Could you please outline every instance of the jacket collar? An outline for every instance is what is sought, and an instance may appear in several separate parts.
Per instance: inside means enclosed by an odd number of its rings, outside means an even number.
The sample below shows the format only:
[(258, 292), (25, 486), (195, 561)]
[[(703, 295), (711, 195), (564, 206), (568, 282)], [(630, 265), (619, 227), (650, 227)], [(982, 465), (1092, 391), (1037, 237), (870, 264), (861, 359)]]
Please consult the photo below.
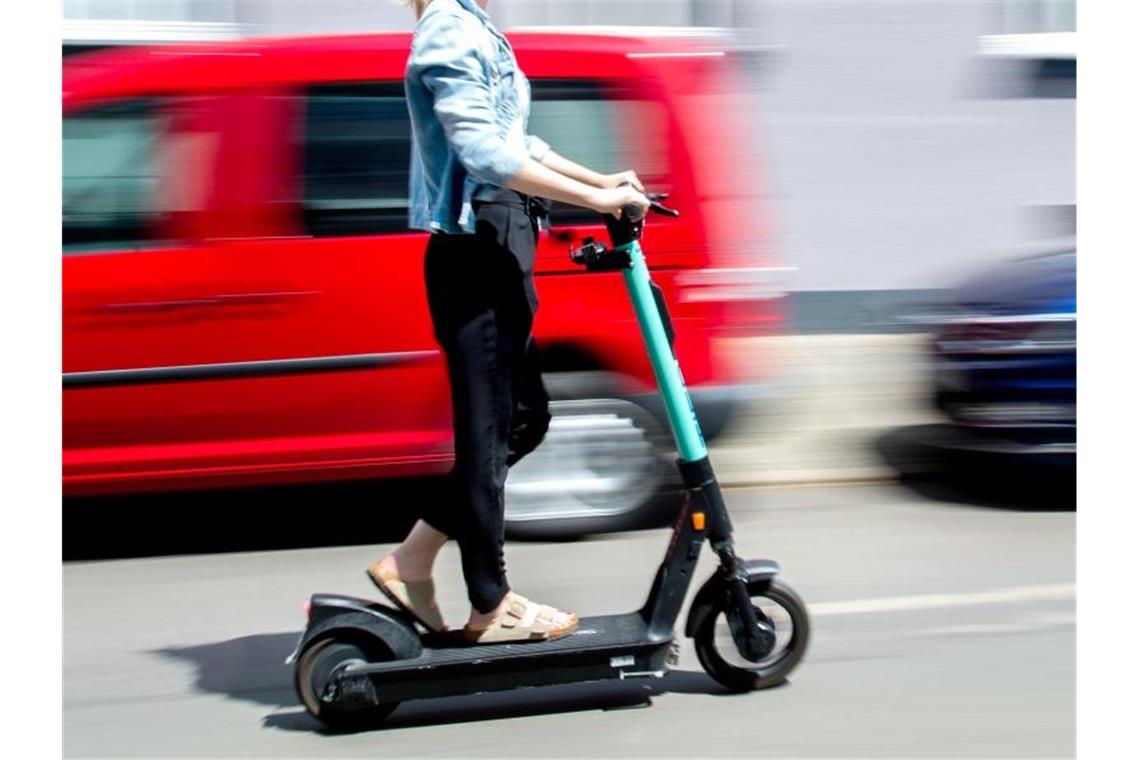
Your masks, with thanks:
[(490, 21), (489, 16), (478, 4), (475, 0), (455, 0), (458, 4), (474, 14), (485, 22)]
[(487, 29), (504, 45), (509, 48), (510, 46), (509, 42), (501, 32), (497, 28), (489, 16), (478, 4), (475, 0), (452, 0), (457, 4), (466, 10), (472, 13), (482, 22), (483, 26)]

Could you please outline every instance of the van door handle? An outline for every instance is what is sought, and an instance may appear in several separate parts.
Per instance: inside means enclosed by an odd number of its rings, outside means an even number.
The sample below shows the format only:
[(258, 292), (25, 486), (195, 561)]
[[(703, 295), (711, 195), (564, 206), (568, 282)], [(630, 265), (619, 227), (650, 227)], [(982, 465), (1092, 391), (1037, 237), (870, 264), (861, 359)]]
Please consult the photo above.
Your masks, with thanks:
[(548, 232), (551, 237), (562, 242), (572, 243), (577, 242), (582, 237), (577, 230), (571, 229), (551, 227)]

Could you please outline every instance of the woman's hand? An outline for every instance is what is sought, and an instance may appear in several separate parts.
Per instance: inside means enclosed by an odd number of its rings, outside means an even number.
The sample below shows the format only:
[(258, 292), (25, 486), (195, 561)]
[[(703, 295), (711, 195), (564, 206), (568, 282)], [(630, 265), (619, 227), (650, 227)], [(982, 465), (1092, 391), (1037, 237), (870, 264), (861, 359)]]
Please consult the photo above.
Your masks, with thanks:
[(600, 188), (594, 191), (591, 196), (589, 207), (601, 214), (611, 214), (618, 219), (622, 218), (622, 209), (629, 205), (635, 205), (641, 208), (642, 214), (648, 211), (650, 203), (642, 192), (629, 185), (623, 185), (618, 187)]
[(602, 175), (602, 182), (600, 187), (605, 188), (615, 188), (626, 183), (630, 184), (640, 192), (644, 193), (645, 189), (637, 174), (632, 170), (627, 170), (607, 175)]

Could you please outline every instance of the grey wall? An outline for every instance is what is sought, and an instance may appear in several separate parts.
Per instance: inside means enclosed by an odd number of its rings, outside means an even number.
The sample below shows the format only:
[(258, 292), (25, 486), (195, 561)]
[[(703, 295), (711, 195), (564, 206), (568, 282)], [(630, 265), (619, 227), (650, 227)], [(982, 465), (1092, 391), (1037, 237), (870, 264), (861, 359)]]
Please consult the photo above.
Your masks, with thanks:
[[(758, 58), (750, 79), (756, 103), (756, 150), (765, 160), (776, 247), (786, 263), (797, 268), (788, 285), (799, 290), (844, 290), (942, 287), (989, 260), (1019, 253), (1049, 231), (1044, 208), (1075, 203), (1075, 100), (1024, 97), (1025, 70), (976, 56), (977, 36), (998, 30), (1000, 22), (996, 0), (628, 0), (494, 0), (489, 7), (500, 25), (571, 24), (737, 25), (746, 42), (772, 46), (773, 52)], [(341, 32), (412, 28), (411, 12), (394, 0), (242, 0), (239, 19), (257, 34)]]
[[(371, 30), (410, 29), (414, 24), (413, 12), (397, 0), (243, 0), (240, 4), (241, 21), (258, 34), (290, 34), (302, 32), (359, 32)], [(634, 24), (679, 25), (692, 23), (694, 18), (694, 0), (493, 0), (487, 9), (500, 26), (563, 24)], [(721, 10), (731, 7), (731, 1), (696, 3)]]
[(1049, 231), (1039, 207), (1075, 203), (1075, 99), (1024, 98), (1024, 69), (981, 59), (974, 53), (978, 35), (993, 31), (994, 3), (972, 0), (927, 0), (920, 2), (769, 0), (762, 4), (761, 37), (782, 47), (759, 70), (755, 79), (762, 126), (755, 145), (767, 158), (782, 252), (797, 271), (791, 284), (798, 289), (881, 289), (944, 286), (984, 262), (1018, 252)]
[(239, 21), (253, 34), (266, 35), (345, 33), (364, 33), (374, 31), (409, 30), (415, 25), (412, 10), (396, 0), (239, 0)]

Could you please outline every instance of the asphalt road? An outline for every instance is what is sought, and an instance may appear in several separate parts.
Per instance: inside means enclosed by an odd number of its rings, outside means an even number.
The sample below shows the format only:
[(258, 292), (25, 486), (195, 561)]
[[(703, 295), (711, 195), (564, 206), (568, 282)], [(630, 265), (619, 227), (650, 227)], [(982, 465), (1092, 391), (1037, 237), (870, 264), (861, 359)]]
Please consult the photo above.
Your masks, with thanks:
[[(325, 733), (298, 705), (284, 661), (302, 624), (301, 604), (313, 590), (371, 594), (362, 569), (382, 550), (375, 545), (296, 548), (218, 553), (208, 537), (196, 554), (67, 562), (64, 571), (64, 736), (66, 756), (166, 757), (513, 756), (678, 757), (711, 756), (828, 757), (1073, 757), (1075, 750), (1075, 521), (1073, 512), (1042, 512), (932, 499), (895, 484), (730, 490), (741, 554), (775, 558), (813, 610), (813, 641), (804, 661), (785, 687), (743, 695), (726, 695), (701, 670), (687, 641), (679, 668), (660, 681), (568, 686), (404, 704), (383, 730), (347, 735)], [(666, 531), (647, 531), (567, 544), (510, 544), (507, 555), (515, 588), (532, 597), (589, 614), (623, 611), (639, 606), (666, 539)], [(451, 621), (461, 622), (464, 604), (456, 553), (449, 547), (437, 571), (442, 607)], [(178, 532), (194, 515), (166, 516), (167, 530)], [(212, 528), (219, 537), (227, 531), (224, 519)], [(707, 556), (700, 577), (712, 570)]]

